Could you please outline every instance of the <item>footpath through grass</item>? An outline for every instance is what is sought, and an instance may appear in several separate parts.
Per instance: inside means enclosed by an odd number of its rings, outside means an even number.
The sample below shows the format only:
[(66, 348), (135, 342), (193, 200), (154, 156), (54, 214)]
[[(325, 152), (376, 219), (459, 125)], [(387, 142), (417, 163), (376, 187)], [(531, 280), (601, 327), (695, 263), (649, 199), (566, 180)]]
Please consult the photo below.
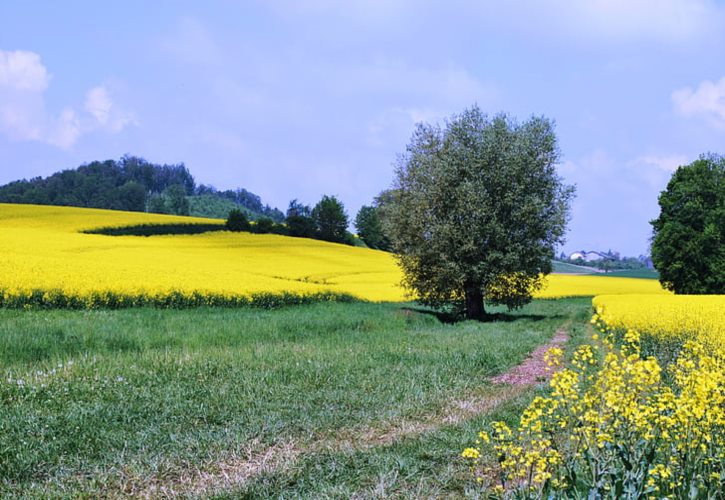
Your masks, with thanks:
[(430, 441), (421, 436), (409, 442), (390, 442), (360, 450), (320, 449), (309, 445), (323, 438), (329, 441), (359, 429), (385, 428), (396, 422), (430, 418), (453, 400), (482, 389), (487, 378), (518, 364), (537, 346), (546, 342), (560, 325), (574, 320), (574, 331), (584, 324), (590, 309), (589, 298), (536, 302), (495, 322), (445, 324), (428, 312), (393, 304), (319, 304), (272, 311), (212, 309), (177, 311), (142, 309), (115, 311), (0, 311), (0, 400), (0, 496), (108, 495), (176, 491), (200, 474), (213, 477), (223, 464), (240, 457), (251, 457), (285, 446), (297, 446), (294, 462), (274, 470), (263, 470), (228, 493), (235, 495), (348, 496), (355, 493), (374, 495), (379, 486), (403, 495), (414, 494), (413, 487), (462, 489), (460, 471), (466, 468), (455, 459), (477, 422), (464, 422), (436, 432)]

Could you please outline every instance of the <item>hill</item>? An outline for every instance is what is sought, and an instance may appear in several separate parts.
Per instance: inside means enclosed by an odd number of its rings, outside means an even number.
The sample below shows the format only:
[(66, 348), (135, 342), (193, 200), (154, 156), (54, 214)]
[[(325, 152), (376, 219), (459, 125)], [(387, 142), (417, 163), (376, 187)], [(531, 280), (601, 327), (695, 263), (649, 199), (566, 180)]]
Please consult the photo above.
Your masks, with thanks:
[[(263, 204), (260, 197), (244, 189), (219, 191), (211, 186), (199, 185), (183, 163), (172, 165), (151, 163), (139, 157), (125, 156), (118, 160), (95, 161), (73, 169), (64, 170), (44, 178), (38, 177), (27, 180), (18, 180), (0, 187), (0, 203), (9, 203), (81, 207), (144, 212), (169, 213), (202, 217), (226, 218), (230, 210), (235, 208), (244, 210), (252, 221), (267, 216), (280, 223), (285, 215), (280, 211)], [(186, 203), (171, 203), (170, 199), (175, 196), (187, 199)]]
[[(193, 305), (241, 305), (254, 295), (300, 297), (316, 294), (334, 294), (373, 301), (403, 301), (407, 299), (399, 285), (401, 276), (393, 256), (385, 252), (316, 240), (268, 234), (235, 233), (218, 231), (194, 235), (167, 235), (146, 237), (87, 234), (80, 231), (103, 227), (118, 227), (145, 224), (219, 224), (219, 220), (139, 213), (64, 207), (0, 204), (0, 306), (36, 305), (81, 307), (147, 305), (178, 307)], [(539, 297), (584, 296), (606, 293), (663, 293), (657, 281), (614, 277), (553, 275)]]

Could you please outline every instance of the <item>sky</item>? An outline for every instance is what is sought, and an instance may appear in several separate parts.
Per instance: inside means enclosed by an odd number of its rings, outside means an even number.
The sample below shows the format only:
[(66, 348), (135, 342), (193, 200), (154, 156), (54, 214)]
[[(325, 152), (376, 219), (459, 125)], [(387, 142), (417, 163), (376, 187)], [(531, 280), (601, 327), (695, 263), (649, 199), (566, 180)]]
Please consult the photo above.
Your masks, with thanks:
[(0, 183), (46, 175), (96, 160), (115, 159), (129, 153), (156, 163), (184, 163), (199, 182), (223, 189), (243, 187), (283, 210), (293, 197), (312, 205), (324, 194), (339, 196), (351, 217), (392, 182), (395, 156), (404, 152), (416, 122), (435, 123), (474, 104), (491, 115), (503, 111), (520, 120), (539, 114), (555, 120), (562, 158), (558, 173), (578, 190), (563, 251), (611, 249), (632, 257), (648, 252), (652, 219), (658, 215), (657, 197), (676, 168), (708, 152), (725, 152), (725, 2), (701, 0), (582, 0), (442, 1), (408, 0), (126, 1), (122, 2), (1, 0), (0, 5)]

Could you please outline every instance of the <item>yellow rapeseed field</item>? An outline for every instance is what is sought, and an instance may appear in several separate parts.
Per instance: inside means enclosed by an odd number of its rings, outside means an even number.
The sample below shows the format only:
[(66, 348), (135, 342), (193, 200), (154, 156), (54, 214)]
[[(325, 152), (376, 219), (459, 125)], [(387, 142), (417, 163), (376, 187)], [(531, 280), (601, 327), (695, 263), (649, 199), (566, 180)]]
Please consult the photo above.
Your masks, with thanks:
[(725, 295), (616, 295), (599, 295), (592, 300), (597, 313), (593, 321), (602, 321), (608, 328), (623, 329), (630, 329), (665, 340), (671, 338), (697, 340), (707, 345), (725, 350)]
[[(151, 223), (222, 223), (217, 220), (128, 212), (64, 207), (0, 204), (0, 293), (10, 296), (27, 293), (32, 290), (51, 291), (75, 297), (108, 292), (131, 296), (141, 294), (160, 296), (171, 293), (234, 296), (268, 293), (312, 294), (322, 292), (335, 292), (373, 301), (400, 301), (408, 299), (400, 285), (401, 274), (392, 256), (384, 252), (306, 239), (266, 234), (215, 232), (196, 235), (173, 235), (148, 237), (84, 234), (79, 231), (103, 227), (115, 227)], [(539, 297), (583, 296), (623, 293), (664, 293), (656, 281), (640, 279), (553, 275)]]

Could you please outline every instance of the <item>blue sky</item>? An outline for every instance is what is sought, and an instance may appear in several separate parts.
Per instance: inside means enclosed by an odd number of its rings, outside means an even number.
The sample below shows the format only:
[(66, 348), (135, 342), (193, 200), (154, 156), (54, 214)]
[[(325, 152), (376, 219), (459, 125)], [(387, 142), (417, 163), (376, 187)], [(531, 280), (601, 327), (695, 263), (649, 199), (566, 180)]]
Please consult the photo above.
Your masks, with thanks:
[(211, 1), (25, 2), (10, 0), (0, 3), (0, 183), (52, 173), (98, 159), (117, 158), (128, 152), (155, 162), (184, 162), (199, 181), (221, 188), (244, 187), (284, 210), (291, 197), (313, 204), (324, 194), (335, 194), (344, 201), (351, 216), (392, 181), (392, 162), (405, 147), (416, 121), (438, 121), (474, 103), (489, 113), (504, 111), (522, 119), (539, 113), (556, 120), (563, 160), (559, 171), (578, 191), (565, 250), (610, 248), (632, 256), (648, 251), (649, 221), (658, 214), (656, 199), (674, 169), (707, 151), (725, 153), (725, 3), (701, 0), (570, 0), (493, 2), (386, 0)]

